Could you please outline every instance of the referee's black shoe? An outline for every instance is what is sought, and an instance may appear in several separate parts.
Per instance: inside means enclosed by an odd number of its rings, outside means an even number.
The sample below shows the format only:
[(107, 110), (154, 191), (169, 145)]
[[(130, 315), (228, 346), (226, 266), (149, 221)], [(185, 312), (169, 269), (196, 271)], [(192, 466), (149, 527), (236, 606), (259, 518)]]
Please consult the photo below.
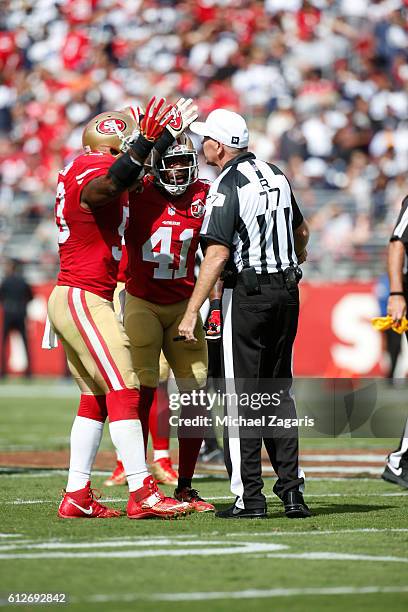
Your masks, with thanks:
[(386, 481), (400, 486), (408, 489), (408, 470), (403, 467), (398, 470), (401, 473), (396, 474), (387, 464), (381, 476), (382, 479)]
[(297, 490), (290, 490), (283, 494), (283, 500), (285, 513), (288, 518), (304, 518), (312, 516), (312, 514), (308, 507), (305, 503), (301, 492)]
[(234, 504), (226, 510), (219, 511), (214, 515), (218, 518), (229, 519), (265, 519), (267, 516), (267, 512), (266, 508), (246, 509), (241, 509)]

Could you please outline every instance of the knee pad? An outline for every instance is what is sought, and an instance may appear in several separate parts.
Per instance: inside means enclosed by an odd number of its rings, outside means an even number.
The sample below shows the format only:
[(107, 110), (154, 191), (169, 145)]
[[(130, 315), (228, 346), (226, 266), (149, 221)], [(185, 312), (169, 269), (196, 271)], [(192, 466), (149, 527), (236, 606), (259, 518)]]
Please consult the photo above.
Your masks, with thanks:
[(92, 419), (104, 423), (108, 414), (107, 409), (106, 395), (93, 395), (81, 394), (79, 407), (78, 410), (78, 416), (84, 417), (90, 419)]
[(110, 422), (122, 420), (133, 420), (139, 418), (139, 403), (140, 395), (139, 390), (126, 388), (116, 391), (110, 391), (106, 396), (107, 410)]

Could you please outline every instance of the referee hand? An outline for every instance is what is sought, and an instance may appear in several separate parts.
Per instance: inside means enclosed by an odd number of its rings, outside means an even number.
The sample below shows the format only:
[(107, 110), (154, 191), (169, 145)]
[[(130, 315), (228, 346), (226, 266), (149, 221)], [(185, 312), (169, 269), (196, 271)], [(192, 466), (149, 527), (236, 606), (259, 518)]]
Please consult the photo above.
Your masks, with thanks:
[(406, 314), (407, 310), (406, 302), (404, 296), (394, 295), (393, 296), (389, 296), (387, 306), (387, 314), (390, 315), (395, 323), (399, 323)]
[(197, 340), (194, 335), (194, 331), (197, 323), (197, 313), (186, 311), (181, 322), (178, 327), (178, 331), (179, 335), (185, 337), (184, 341), (188, 343), (192, 343), (197, 342)]

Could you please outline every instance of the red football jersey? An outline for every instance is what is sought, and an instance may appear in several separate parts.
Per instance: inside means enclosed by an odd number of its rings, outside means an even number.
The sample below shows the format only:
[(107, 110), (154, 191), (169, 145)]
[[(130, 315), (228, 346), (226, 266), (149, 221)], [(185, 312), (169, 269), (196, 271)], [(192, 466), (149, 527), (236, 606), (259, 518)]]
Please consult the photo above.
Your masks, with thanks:
[(128, 192), (124, 193), (99, 209), (92, 211), (83, 209), (80, 204), (82, 190), (86, 184), (95, 178), (106, 174), (114, 159), (112, 155), (99, 153), (81, 154), (59, 174), (55, 210), (56, 221), (59, 231), (60, 272), (58, 276), (57, 284), (84, 289), (111, 301), (117, 281), (118, 268), (122, 253), (122, 241), (129, 214)]
[(122, 256), (120, 261), (119, 266), (117, 277), (117, 282), (125, 283), (126, 281), (127, 276), (128, 258), (126, 246), (125, 244), (122, 244)]
[(205, 210), (205, 201), (209, 188), (208, 184), (198, 181), (188, 187), (183, 195), (174, 196), (155, 186), (149, 177), (144, 182), (144, 189), (142, 193), (130, 192), (130, 218), (128, 227), (125, 233), (125, 240), (129, 259), (126, 288), (131, 295), (159, 304), (172, 304), (190, 297), (194, 286), (194, 271), (195, 257), (199, 242), (199, 236)]

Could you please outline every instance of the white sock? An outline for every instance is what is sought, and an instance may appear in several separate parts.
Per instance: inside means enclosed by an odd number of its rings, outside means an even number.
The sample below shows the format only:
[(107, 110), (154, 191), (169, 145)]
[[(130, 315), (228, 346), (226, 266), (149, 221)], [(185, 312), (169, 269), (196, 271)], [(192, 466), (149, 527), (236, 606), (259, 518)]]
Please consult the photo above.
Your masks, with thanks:
[(116, 449), (116, 458), (117, 462), (122, 462), (122, 460), (119, 452)]
[(167, 458), (170, 456), (168, 448), (167, 450), (155, 450), (154, 448), (153, 461), (156, 461), (163, 458)]
[(134, 491), (143, 486), (143, 480), (149, 475), (146, 467), (143, 434), (140, 420), (133, 419), (131, 420), (123, 420), (115, 421), (109, 424), (109, 428), (112, 441), (115, 447), (119, 450), (121, 459), (127, 479), (130, 492)]
[(84, 417), (76, 416), (71, 430), (70, 447), (70, 466), (66, 491), (71, 492), (79, 490), (85, 487), (90, 478), (91, 471), (102, 437), (104, 423)]

